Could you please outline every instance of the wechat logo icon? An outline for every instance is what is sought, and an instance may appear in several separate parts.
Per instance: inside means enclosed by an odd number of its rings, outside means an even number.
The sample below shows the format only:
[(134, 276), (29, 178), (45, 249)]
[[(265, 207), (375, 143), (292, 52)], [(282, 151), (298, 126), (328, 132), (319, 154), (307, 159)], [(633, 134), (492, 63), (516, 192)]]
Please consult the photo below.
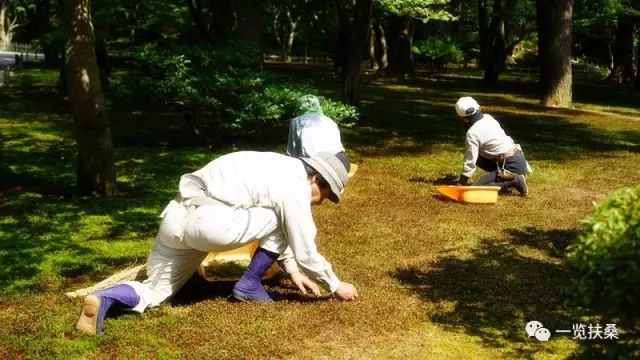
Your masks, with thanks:
[(535, 337), (538, 341), (545, 342), (549, 340), (551, 334), (549, 330), (545, 328), (541, 322), (533, 320), (535, 321), (530, 321), (526, 324), (525, 329), (526, 332), (529, 337)]

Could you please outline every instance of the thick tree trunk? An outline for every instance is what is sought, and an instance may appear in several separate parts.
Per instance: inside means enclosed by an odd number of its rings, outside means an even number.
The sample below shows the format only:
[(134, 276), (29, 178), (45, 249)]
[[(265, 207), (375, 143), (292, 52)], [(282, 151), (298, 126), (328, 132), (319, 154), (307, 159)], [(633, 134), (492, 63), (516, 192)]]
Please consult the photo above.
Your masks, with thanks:
[(369, 33), (372, 11), (372, 0), (357, 0), (352, 10), (353, 16), (349, 16), (347, 5), (345, 0), (336, 0), (340, 29), (341, 44), (344, 41), (342, 49), (340, 52), (342, 59), (341, 63), (342, 67), (343, 88), (342, 92), (343, 100), (345, 103), (357, 106), (359, 102), (358, 84), (360, 77), (360, 67), (365, 50)]
[(572, 78), (571, 57), (573, 0), (536, 0), (539, 45), (541, 100), (541, 105), (547, 107), (570, 107), (572, 103)]
[(633, 67), (633, 45), (634, 19), (628, 16), (623, 16), (618, 19), (617, 26), (613, 57), (613, 67), (608, 79), (620, 83), (628, 81), (634, 78)]
[(66, 39), (65, 46), (65, 70), (68, 95), (74, 120), (76, 142), (78, 151), (77, 182), (80, 191), (85, 194), (113, 195), (116, 191), (116, 179), (111, 135), (95, 52), (95, 37), (91, 17), (91, 5), (90, 0), (62, 0), (62, 6)]

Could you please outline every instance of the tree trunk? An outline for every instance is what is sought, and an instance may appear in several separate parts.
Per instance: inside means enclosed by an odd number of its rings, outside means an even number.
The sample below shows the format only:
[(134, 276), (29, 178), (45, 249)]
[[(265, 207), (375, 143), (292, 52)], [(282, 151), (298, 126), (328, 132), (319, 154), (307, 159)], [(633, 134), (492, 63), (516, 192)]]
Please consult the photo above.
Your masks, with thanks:
[(17, 16), (12, 19), (9, 18), (9, 0), (0, 0), (0, 43), (10, 44), (13, 38), (15, 29), (20, 25), (17, 22)]
[(290, 62), (290, 58), (292, 54), (292, 52), (294, 41), (296, 36), (296, 32), (297, 22), (293, 22), (292, 24), (291, 22), (291, 29), (288, 35), (287, 42), (287, 46), (286, 46), (288, 62)]
[(573, 0), (536, 0), (539, 46), (541, 100), (540, 105), (547, 107), (570, 107), (572, 103), (572, 78), (571, 57)]
[(357, 0), (352, 10), (353, 16), (349, 16), (349, 11), (347, 8), (347, 1), (343, 0), (336, 0), (340, 30), (340, 35), (342, 48), (340, 52), (342, 56), (342, 75), (343, 83), (342, 96), (345, 103), (357, 106), (359, 102), (359, 95), (357, 86), (360, 78), (360, 68), (368, 38), (372, 12), (372, 4), (373, 0)]
[(607, 79), (620, 83), (628, 81), (634, 78), (633, 67), (633, 45), (634, 19), (628, 16), (621, 16), (617, 22), (617, 28), (615, 40), (613, 58), (614, 60), (612, 70)]
[(503, 4), (501, 0), (494, 1), (490, 20), (488, 13), (488, 4), (486, 0), (480, 0), (478, 4), (480, 44), (480, 66), (484, 71), (484, 80), (489, 83), (494, 83), (498, 81), (499, 76), (505, 69), (506, 60), (510, 53), (505, 28), (505, 20), (515, 7), (516, 0), (508, 0)]
[(195, 26), (200, 34), (206, 42), (211, 43), (213, 42), (211, 32), (211, 25), (203, 20), (203, 10), (200, 2), (196, 0), (195, 4), (192, 0), (186, 0), (190, 15), (193, 21)]
[(379, 65), (377, 61), (376, 50), (376, 36), (374, 28), (374, 25), (372, 24), (370, 31), (368, 48), (370, 68), (373, 74), (377, 73), (379, 69)]
[(116, 179), (111, 135), (95, 52), (95, 37), (91, 17), (91, 5), (90, 0), (62, 0), (63, 19), (66, 37), (65, 48), (65, 67), (67, 90), (74, 122), (75, 137), (78, 151), (77, 178), (77, 184), (81, 193), (88, 194), (113, 195), (116, 191)]
[(294, 41), (296, 36), (296, 32), (300, 17), (294, 19), (289, 9), (288, 8), (286, 12), (287, 16), (287, 19), (289, 23), (288, 31), (286, 39), (285, 48), (285, 62), (289, 63), (291, 61), (290, 57), (291, 57)]
[(411, 51), (412, 35), (412, 20), (404, 17), (396, 17), (391, 17), (389, 24), (388, 36), (389, 44), (389, 73), (402, 76), (413, 72), (413, 64)]
[(371, 28), (369, 46), (369, 52), (371, 67), (374, 73), (379, 73), (384, 74), (388, 66), (387, 49), (387, 44), (384, 29), (380, 21), (373, 21)]
[(490, 43), (485, 51), (484, 68), (484, 81), (490, 83), (495, 83), (498, 81), (500, 73), (504, 71), (507, 56), (504, 23), (504, 19), (499, 19), (491, 30), (490, 39)]
[(232, 1), (234, 5), (235, 29), (237, 38), (241, 43), (256, 44), (260, 44), (264, 39), (266, 24), (261, 7), (263, 2), (256, 0), (236, 0)]
[(388, 48), (387, 43), (386, 36), (383, 25), (382, 24), (378, 24), (379, 37), (380, 41), (380, 61), (381, 67), (383, 72), (385, 72), (388, 67)]
[(637, 62), (636, 67), (636, 76), (635, 81), (636, 89), (640, 91), (640, 31), (638, 31), (637, 55), (636, 58)]
[(8, 6), (7, 0), (0, 0), (0, 45), (2, 45), (9, 42), (7, 38), (8, 37), (5, 28), (6, 30), (6, 22), (5, 24), (7, 14)]

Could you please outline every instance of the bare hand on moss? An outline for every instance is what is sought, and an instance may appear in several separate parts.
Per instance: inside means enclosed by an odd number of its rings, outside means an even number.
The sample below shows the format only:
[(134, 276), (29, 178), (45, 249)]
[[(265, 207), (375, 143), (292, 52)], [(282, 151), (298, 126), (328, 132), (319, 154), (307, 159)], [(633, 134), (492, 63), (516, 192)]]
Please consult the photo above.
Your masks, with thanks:
[(300, 290), (303, 294), (307, 294), (307, 289), (317, 296), (320, 296), (321, 294), (320, 290), (317, 284), (316, 284), (300, 272), (296, 272), (291, 274), (290, 275), (292, 281)]
[(344, 282), (341, 282), (338, 288), (335, 292), (334, 294), (338, 299), (348, 301), (355, 300), (358, 298), (358, 294), (356, 289), (352, 284)]

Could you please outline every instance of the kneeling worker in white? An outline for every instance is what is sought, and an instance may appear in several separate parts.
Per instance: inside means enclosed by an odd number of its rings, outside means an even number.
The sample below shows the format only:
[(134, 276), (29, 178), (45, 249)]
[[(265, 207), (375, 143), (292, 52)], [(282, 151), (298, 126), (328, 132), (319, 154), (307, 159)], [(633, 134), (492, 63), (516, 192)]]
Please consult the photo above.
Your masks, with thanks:
[(317, 250), (315, 240), (316, 230), (310, 205), (320, 205), (326, 197), (337, 204), (348, 180), (349, 162), (345, 154), (320, 153), (310, 157), (296, 158), (274, 153), (244, 151), (221, 156), (198, 171), (181, 176), (178, 196), (170, 202), (161, 215), (163, 219), (147, 262), (148, 279), (142, 282), (128, 281), (87, 296), (77, 326), (78, 330), (92, 334), (101, 334), (103, 321), (109, 308), (114, 305), (141, 313), (148, 307), (156, 306), (176, 293), (192, 275), (208, 253), (226, 251), (242, 246), (255, 239), (259, 239), (259, 246), (248, 268), (233, 288), (233, 296), (241, 301), (262, 302), (273, 301), (262, 285), (260, 280), (276, 259), (303, 293), (308, 290), (317, 295), (321, 293), (316, 283), (342, 300), (354, 300), (359, 296), (353, 284), (340, 281), (333, 271), (331, 265)]
[(489, 114), (485, 114), (480, 111), (480, 106), (472, 97), (462, 97), (455, 103), (455, 109), (459, 120), (467, 127), (463, 168), (457, 183), (465, 186), (475, 172), (477, 166), (488, 172), (472, 184), (476, 186), (491, 185), (501, 187), (500, 193), (506, 193), (511, 188), (515, 188), (523, 197), (529, 193), (525, 174), (530, 173), (531, 169), (520, 146), (514, 143), (513, 139), (505, 133), (498, 121)]

